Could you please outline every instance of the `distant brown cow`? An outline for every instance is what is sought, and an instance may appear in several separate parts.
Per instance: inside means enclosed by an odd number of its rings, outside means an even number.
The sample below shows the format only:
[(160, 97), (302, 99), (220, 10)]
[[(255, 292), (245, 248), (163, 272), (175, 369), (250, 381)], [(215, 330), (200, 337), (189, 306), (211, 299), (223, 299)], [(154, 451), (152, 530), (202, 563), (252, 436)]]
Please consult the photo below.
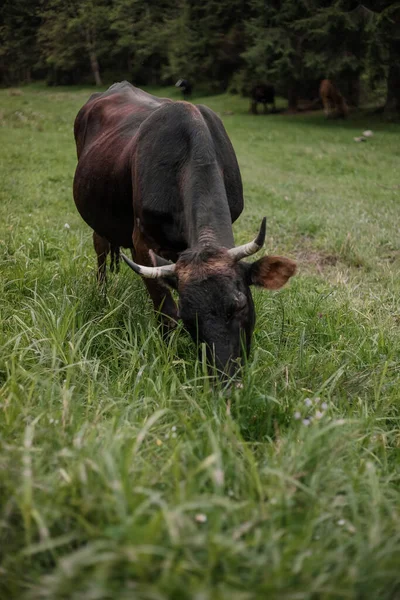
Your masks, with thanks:
[(319, 92), (327, 118), (332, 117), (340, 117), (345, 118), (348, 113), (348, 108), (345, 100), (339, 91), (329, 79), (323, 79), (320, 85)]

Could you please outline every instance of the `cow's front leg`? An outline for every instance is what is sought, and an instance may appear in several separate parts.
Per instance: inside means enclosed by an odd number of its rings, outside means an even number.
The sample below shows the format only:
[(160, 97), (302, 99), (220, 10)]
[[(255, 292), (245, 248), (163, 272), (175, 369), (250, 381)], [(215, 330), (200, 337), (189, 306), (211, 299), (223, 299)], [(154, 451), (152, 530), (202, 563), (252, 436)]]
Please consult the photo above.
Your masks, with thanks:
[(250, 113), (256, 115), (258, 114), (257, 107), (257, 103), (256, 101), (252, 101), (250, 105)]
[[(176, 327), (178, 319), (178, 312), (176, 304), (166, 283), (161, 280), (144, 278), (144, 282), (154, 305), (154, 309), (159, 316), (162, 326), (162, 333), (165, 335), (174, 328)], [(140, 234), (138, 236), (134, 235), (134, 259), (138, 264), (146, 266), (153, 266), (149, 253), (149, 249)]]

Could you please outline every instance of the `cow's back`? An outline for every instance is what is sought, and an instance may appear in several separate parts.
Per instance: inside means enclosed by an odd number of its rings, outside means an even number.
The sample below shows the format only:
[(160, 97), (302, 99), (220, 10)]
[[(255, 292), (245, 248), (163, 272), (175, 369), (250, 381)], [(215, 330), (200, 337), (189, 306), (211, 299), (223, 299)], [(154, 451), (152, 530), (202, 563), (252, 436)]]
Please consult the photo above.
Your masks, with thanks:
[(112, 131), (117, 134), (124, 134), (132, 136), (143, 121), (154, 111), (164, 104), (172, 101), (168, 99), (159, 98), (133, 86), (128, 81), (112, 84), (106, 91), (93, 94), (86, 103), (79, 111), (74, 124), (74, 133), (78, 156), (99, 136)]
[(206, 192), (229, 201), (230, 221), (238, 217), (243, 207), (242, 183), (235, 153), (220, 119), (209, 108), (155, 97), (124, 82), (113, 86), (104, 93), (93, 95), (78, 114), (75, 123), (75, 134), (78, 156), (78, 162), (74, 182), (74, 199), (80, 214), (91, 228), (115, 246), (131, 247), (135, 220), (139, 217), (142, 225), (160, 245), (181, 250), (186, 248), (187, 240), (182, 223), (188, 179), (191, 187), (206, 186), (206, 179), (198, 174), (200, 168), (214, 172), (222, 187), (220, 195), (212, 182)]
[(251, 91), (251, 96), (256, 102), (265, 103), (274, 103), (275, 94), (275, 90), (273, 85), (268, 83), (262, 83), (254, 86)]

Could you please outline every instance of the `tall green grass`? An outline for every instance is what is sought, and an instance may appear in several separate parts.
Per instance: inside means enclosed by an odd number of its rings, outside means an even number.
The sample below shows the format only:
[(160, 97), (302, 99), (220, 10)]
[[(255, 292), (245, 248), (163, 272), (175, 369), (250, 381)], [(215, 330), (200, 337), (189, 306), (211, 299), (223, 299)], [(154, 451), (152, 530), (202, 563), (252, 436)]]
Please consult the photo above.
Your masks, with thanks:
[[(394, 599), (400, 596), (399, 439), (400, 303), (398, 213), (400, 190), (398, 186), (399, 128), (358, 114), (345, 123), (324, 121), (323, 114), (250, 116), (246, 100), (226, 95), (202, 99), (222, 116), (240, 161), (247, 207), (234, 228), (238, 243), (254, 236), (264, 213), (268, 218), (267, 251), (297, 258), (300, 272), (288, 287), (276, 294), (254, 291), (257, 319), (252, 354), (246, 366), (242, 390), (212, 385), (189, 337), (180, 326), (164, 344), (141, 281), (122, 267), (119, 275), (109, 275), (107, 296), (98, 293), (90, 231), (76, 211), (70, 190), (76, 161), (72, 130), (73, 118), (91, 90), (49, 90), (36, 86), (15, 97), (5, 90), (0, 93), (2, 176), (0, 214), (0, 598), (97, 600), (114, 599), (224, 599), (283, 598), (292, 600), (349, 598)], [(352, 139), (368, 127), (376, 134), (365, 144), (356, 144)]]

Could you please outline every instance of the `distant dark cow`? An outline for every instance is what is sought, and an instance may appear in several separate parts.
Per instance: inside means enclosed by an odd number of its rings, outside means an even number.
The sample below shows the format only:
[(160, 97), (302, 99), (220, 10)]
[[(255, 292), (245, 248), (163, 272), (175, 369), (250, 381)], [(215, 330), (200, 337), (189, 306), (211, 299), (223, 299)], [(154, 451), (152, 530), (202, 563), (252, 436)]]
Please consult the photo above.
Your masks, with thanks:
[[(275, 290), (283, 286), (295, 272), (295, 263), (288, 258), (267, 255), (253, 263), (241, 262), (244, 257), (252, 255), (263, 246), (265, 235), (265, 218), (257, 238), (252, 242), (235, 247), (232, 226), (243, 210), (242, 181), (235, 153), (221, 121), (214, 112), (205, 106), (155, 97), (123, 81), (113, 85), (106, 92), (93, 94), (77, 115), (74, 128), (78, 159), (74, 182), (74, 199), (81, 216), (94, 231), (95, 248), (98, 256), (99, 277), (104, 279), (107, 254), (111, 247), (131, 247), (136, 263), (123, 255), (125, 262), (143, 278), (156, 310), (162, 311), (161, 318), (165, 327), (175, 323), (180, 316), (195, 342), (206, 342), (209, 359), (222, 371), (233, 375), (243, 350), (248, 354), (255, 320), (253, 300), (250, 290), (252, 284)], [(175, 288), (179, 294), (179, 312), (168, 288)]]
[(192, 85), (187, 80), (183, 79), (179, 79), (176, 83), (175, 86), (181, 89), (184, 98), (188, 98), (191, 96), (192, 92)]
[(275, 90), (272, 84), (256, 84), (251, 90), (251, 100), (250, 111), (254, 114), (258, 114), (257, 109), (257, 104), (260, 103), (264, 105), (264, 113), (268, 112), (268, 104), (271, 104), (275, 111)]
[(319, 92), (323, 105), (325, 114), (327, 118), (332, 117), (340, 117), (345, 118), (348, 114), (348, 108), (345, 100), (339, 91), (329, 79), (323, 79), (320, 85)]

